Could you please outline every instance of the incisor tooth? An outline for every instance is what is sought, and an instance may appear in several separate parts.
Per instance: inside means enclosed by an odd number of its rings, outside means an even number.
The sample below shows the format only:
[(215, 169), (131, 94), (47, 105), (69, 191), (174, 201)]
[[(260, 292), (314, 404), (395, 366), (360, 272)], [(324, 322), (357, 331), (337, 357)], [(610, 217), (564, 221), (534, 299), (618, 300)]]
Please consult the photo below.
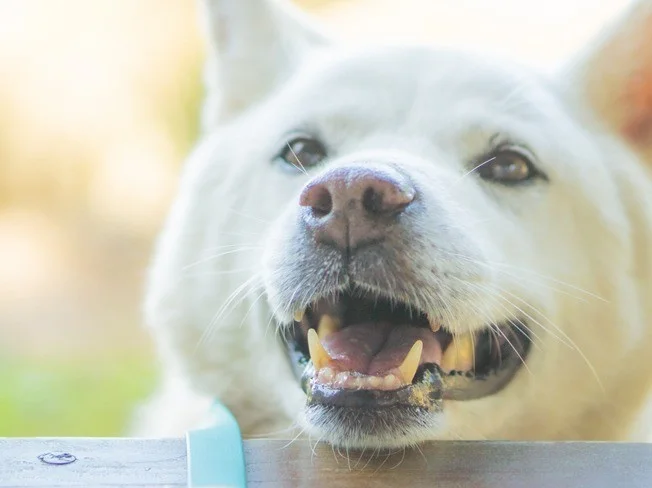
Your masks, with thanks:
[(330, 383), (333, 379), (335, 376), (334, 370), (327, 366), (322, 368), (318, 371), (317, 376), (318, 380), (322, 383)]
[(294, 314), (294, 320), (297, 322), (301, 322), (303, 319), (304, 315), (304, 311), (302, 310), (297, 310)]
[(383, 384), (384, 388), (388, 390), (397, 388), (400, 386), (400, 382), (396, 376), (392, 374), (387, 374), (383, 379)]
[(417, 340), (411, 348), (403, 362), (398, 368), (401, 374), (403, 382), (408, 385), (411, 384), (414, 377), (419, 366), (423, 346), (423, 342), (421, 340)]
[(473, 340), (473, 336), (469, 333), (459, 336), (454, 336), (452, 342), (446, 349), (442, 357), (441, 366), (443, 370), (448, 371), (456, 370), (457, 371), (470, 371), (473, 367), (474, 355)]
[(316, 371), (329, 364), (331, 360), (329, 355), (322, 345), (316, 332), (313, 328), (309, 329), (307, 334), (309, 353)]
[(317, 328), (318, 338), (323, 339), (340, 328), (337, 319), (325, 313), (321, 318)]

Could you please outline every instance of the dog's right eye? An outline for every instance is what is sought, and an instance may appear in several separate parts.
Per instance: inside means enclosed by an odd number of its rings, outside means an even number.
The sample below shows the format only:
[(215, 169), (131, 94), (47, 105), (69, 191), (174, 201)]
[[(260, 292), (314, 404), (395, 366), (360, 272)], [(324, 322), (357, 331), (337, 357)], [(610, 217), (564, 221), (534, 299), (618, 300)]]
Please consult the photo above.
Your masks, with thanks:
[(282, 164), (303, 172), (308, 168), (314, 167), (322, 161), (326, 156), (326, 150), (323, 144), (317, 139), (306, 136), (299, 136), (288, 141), (278, 157)]

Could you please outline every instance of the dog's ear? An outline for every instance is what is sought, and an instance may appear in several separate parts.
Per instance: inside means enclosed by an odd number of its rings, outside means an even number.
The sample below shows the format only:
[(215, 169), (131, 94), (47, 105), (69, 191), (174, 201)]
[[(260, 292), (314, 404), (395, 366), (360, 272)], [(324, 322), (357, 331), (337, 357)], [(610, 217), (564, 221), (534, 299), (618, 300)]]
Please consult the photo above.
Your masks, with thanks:
[(631, 5), (618, 20), (606, 28), (563, 76), (562, 81), (571, 93), (588, 103), (594, 112), (633, 147), (647, 159), (652, 162), (652, 0), (640, 0)]
[(285, 0), (201, 0), (202, 14), (208, 36), (208, 57), (205, 68), (207, 98), (204, 108), (203, 125), (206, 129), (237, 114), (265, 96), (291, 74), (306, 53), (317, 46), (328, 44), (327, 36), (315, 27), (302, 12)]

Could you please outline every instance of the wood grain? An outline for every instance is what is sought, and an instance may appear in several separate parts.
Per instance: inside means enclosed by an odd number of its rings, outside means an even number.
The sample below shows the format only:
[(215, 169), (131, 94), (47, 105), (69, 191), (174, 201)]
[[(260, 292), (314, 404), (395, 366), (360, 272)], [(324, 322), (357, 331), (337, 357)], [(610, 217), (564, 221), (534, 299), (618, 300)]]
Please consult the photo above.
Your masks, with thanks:
[[(380, 454), (340, 453), (323, 444), (314, 448), (306, 441), (272, 441), (254, 440), (244, 442), (249, 486), (256, 487), (432, 487), (453, 488), (466, 487), (499, 488), (607, 487), (652, 488), (652, 444), (606, 443), (523, 443), (501, 442), (434, 442), (421, 446), (420, 450)], [(0, 439), (0, 488), (85, 486), (89, 487), (186, 487), (186, 463), (185, 442), (181, 439), (152, 440), (142, 439)], [(63, 465), (50, 465), (38, 458), (47, 453), (68, 453), (76, 457), (76, 461)]]

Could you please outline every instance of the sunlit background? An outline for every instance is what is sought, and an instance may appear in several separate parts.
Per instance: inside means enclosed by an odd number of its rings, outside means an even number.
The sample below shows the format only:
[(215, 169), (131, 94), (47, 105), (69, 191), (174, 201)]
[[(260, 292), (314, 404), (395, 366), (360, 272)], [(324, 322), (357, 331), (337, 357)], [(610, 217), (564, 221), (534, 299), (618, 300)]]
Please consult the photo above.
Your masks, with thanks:
[[(196, 2), (187, 0), (0, 0), (0, 435), (121, 435), (133, 406), (152, 390), (157, 375), (150, 340), (141, 323), (140, 304), (145, 273), (153, 240), (172, 199), (183, 158), (195, 139), (202, 89), (200, 81), (203, 41), (198, 30)], [(572, 0), (543, 2), (531, 0), (298, 0), (300, 5), (328, 24), (333, 32), (352, 41), (420, 41), (500, 51), (545, 67), (553, 66), (588, 40), (603, 23), (626, 5), (628, 0)]]

